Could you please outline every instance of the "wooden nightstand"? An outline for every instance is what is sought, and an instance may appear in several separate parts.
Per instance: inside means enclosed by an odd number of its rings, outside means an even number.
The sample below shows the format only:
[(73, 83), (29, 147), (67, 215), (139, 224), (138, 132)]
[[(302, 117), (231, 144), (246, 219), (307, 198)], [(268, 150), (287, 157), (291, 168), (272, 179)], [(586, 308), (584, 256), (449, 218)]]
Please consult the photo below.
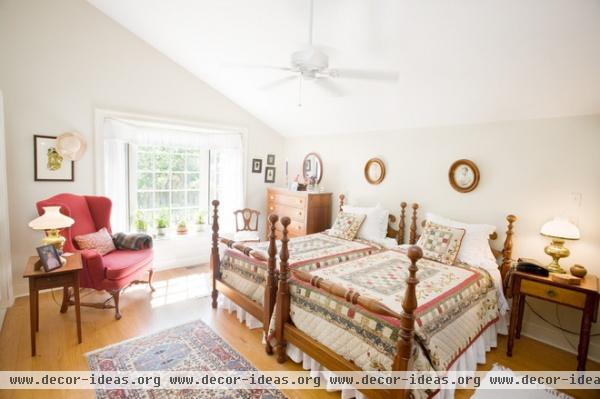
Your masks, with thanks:
[(512, 287), (511, 292), (513, 297), (508, 340), (507, 347), (507, 356), (511, 357), (515, 337), (519, 339), (521, 330), (525, 301), (525, 297), (529, 296), (578, 309), (583, 312), (580, 333), (577, 361), (577, 370), (585, 370), (590, 337), (591, 323), (597, 321), (600, 294), (598, 277), (589, 274), (582, 280), (581, 285), (568, 285), (552, 281), (550, 277), (543, 277), (517, 271), (513, 271), (511, 276), (512, 280)]
[(36, 355), (36, 332), (39, 331), (39, 290), (63, 287), (63, 305), (60, 311), (63, 313), (67, 312), (68, 306), (65, 301), (69, 287), (73, 287), (77, 326), (78, 342), (82, 342), (80, 310), (79, 283), (79, 273), (82, 269), (82, 262), (80, 254), (72, 254), (65, 257), (67, 261), (64, 266), (46, 273), (43, 269), (35, 271), (35, 264), (40, 257), (34, 256), (29, 258), (23, 277), (29, 279), (30, 320), (32, 357)]

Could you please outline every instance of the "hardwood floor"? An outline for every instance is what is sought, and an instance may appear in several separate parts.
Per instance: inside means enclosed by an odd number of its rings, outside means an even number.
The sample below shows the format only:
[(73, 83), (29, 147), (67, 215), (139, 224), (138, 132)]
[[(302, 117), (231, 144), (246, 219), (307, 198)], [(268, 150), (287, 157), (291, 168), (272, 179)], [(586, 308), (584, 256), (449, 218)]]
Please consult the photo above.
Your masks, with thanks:
[[(37, 340), (38, 357), (30, 357), (29, 316), (29, 306), (28, 297), (18, 298), (14, 306), (8, 310), (0, 336), (0, 370), (88, 370), (84, 353), (131, 338), (200, 318), (213, 328), (231, 345), (260, 370), (301, 370), (300, 366), (290, 361), (280, 366), (273, 357), (265, 355), (262, 347), (260, 330), (250, 330), (238, 322), (235, 316), (221, 309), (212, 310), (208, 299), (210, 276), (206, 265), (192, 268), (175, 269), (154, 274), (156, 293), (151, 293), (146, 285), (137, 285), (127, 290), (121, 298), (122, 320), (116, 321), (112, 310), (102, 310), (82, 307), (83, 344), (77, 344), (74, 309), (70, 308), (66, 314), (59, 314), (61, 292), (40, 294), (40, 329)], [(480, 365), (479, 370), (489, 370), (495, 362), (515, 370), (569, 370), (575, 367), (575, 356), (526, 337), (521, 338), (515, 345), (515, 355), (511, 358), (505, 357), (506, 339), (501, 335), (498, 348), (488, 353), (486, 365)], [(94, 398), (94, 391), (54, 390), (16, 391), (0, 391), (0, 398)], [(340, 394), (313, 390), (283, 391), (291, 398), (339, 398)], [(108, 298), (107, 294), (82, 291), (82, 301), (98, 301)], [(569, 393), (580, 398), (597, 398), (597, 392), (580, 390)], [(456, 399), (469, 398), (473, 391), (461, 390), (456, 393)], [(600, 364), (588, 361), (588, 370), (600, 370)]]

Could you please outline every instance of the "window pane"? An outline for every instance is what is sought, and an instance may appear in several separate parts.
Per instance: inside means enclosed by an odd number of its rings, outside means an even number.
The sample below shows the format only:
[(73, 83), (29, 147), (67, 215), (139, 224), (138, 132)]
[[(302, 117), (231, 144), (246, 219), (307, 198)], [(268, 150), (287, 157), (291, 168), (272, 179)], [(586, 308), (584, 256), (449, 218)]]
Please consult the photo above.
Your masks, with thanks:
[(170, 157), (169, 153), (163, 152), (158, 152), (160, 153), (156, 153), (154, 158), (155, 160), (155, 166), (157, 170), (162, 171), (168, 171), (170, 166)]
[(153, 189), (153, 174), (151, 173), (139, 173), (138, 178), (137, 188), (140, 190), (151, 189)]
[(138, 202), (138, 208), (141, 209), (147, 209), (154, 208), (153, 203), (153, 193), (151, 192), (138, 192), (137, 198)]
[(184, 207), (185, 205), (185, 192), (183, 191), (172, 192), (172, 206), (175, 207)]
[(198, 207), (199, 205), (199, 191), (187, 191), (187, 206), (190, 207)]
[(174, 171), (184, 171), (185, 169), (185, 155), (180, 153), (174, 153), (172, 157), (172, 165), (171, 170)]
[(200, 189), (200, 174), (198, 173), (190, 173), (186, 175), (187, 184), (187, 188), (190, 189)]
[(170, 189), (170, 177), (168, 173), (157, 173), (155, 178), (156, 180), (156, 189), (161, 190), (166, 190)]
[(182, 221), (186, 221), (186, 213), (185, 209), (174, 209), (172, 212), (172, 216), (171, 220), (173, 225), (176, 226), (178, 222)]
[(152, 161), (153, 157), (151, 153), (143, 152), (138, 152), (138, 162), (137, 167), (139, 171), (151, 171), (152, 169)]
[(169, 208), (170, 203), (169, 198), (170, 198), (170, 194), (167, 190), (167, 192), (156, 192), (155, 195), (155, 207), (160, 208)]
[(184, 189), (184, 174), (182, 173), (173, 173), (171, 177), (172, 181), (172, 187), (170, 187), (174, 190)]
[(200, 165), (200, 157), (196, 155), (188, 155), (187, 158), (187, 171), (199, 171), (201, 166)]
[(199, 209), (197, 208), (191, 208), (186, 210), (187, 220), (191, 221), (190, 222), (190, 223), (195, 224), (197, 220), (198, 215), (201, 213)]

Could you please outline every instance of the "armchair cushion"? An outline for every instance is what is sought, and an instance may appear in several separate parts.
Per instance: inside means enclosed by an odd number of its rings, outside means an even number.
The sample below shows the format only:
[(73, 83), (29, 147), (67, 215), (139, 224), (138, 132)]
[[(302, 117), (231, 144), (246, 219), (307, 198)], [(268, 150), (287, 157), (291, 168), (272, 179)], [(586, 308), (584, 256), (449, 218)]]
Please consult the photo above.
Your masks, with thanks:
[(142, 250), (120, 250), (114, 251), (102, 257), (107, 280), (121, 280), (139, 272), (150, 264), (153, 259), (152, 249), (146, 249)]

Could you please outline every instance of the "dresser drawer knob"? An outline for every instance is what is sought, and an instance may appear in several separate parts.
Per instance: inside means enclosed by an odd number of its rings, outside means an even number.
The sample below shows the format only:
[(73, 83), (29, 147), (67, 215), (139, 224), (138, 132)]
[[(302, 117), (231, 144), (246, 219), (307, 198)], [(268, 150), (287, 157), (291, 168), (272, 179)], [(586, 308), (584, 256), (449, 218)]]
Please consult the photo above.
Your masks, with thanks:
[(271, 210), (269, 211), (273, 211), (274, 209), (274, 208), (272, 205), (269, 209)]
[(274, 196), (270, 196), (270, 199), (273, 200), (274, 200)]
[(557, 296), (557, 294), (554, 290), (550, 289), (546, 293), (548, 297), (553, 298)]

